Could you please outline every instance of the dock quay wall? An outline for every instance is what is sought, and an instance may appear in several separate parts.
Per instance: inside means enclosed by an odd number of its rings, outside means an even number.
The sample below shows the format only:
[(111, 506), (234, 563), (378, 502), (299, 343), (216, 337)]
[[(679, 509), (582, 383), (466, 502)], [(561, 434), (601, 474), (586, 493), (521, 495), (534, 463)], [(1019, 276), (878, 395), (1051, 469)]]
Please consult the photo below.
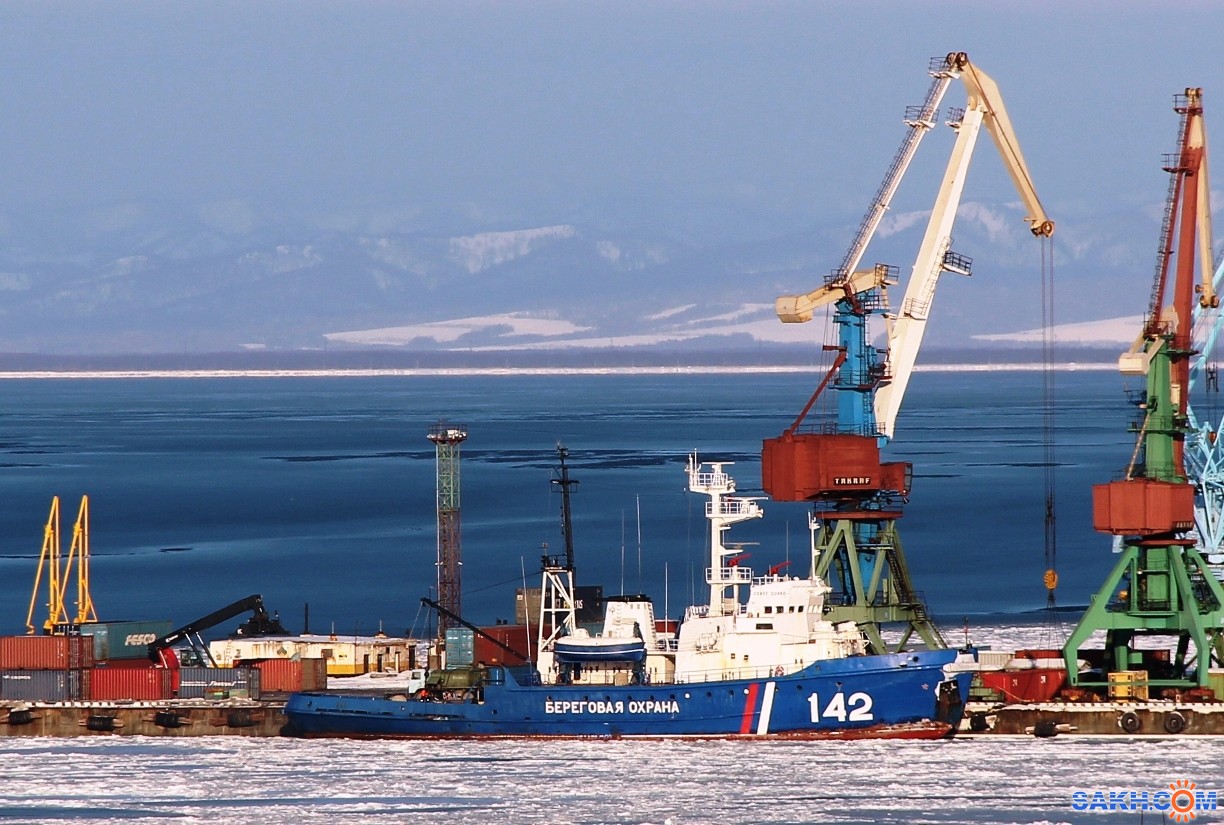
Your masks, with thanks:
[(1087, 735), (1160, 736), (1224, 736), (1224, 702), (1180, 702), (1169, 700), (1145, 701), (1059, 702), (1000, 704), (968, 703), (960, 728), (961, 733), (988, 735), (992, 734), (1053, 736), (1063, 734), (1077, 736)]
[(244, 700), (206, 701), (173, 700), (158, 702), (76, 702), (50, 703), (0, 703), (0, 735), (65, 737), (70, 736), (210, 736), (223, 735), (261, 737), (279, 736), (287, 720), (283, 713), (283, 702), (260, 702)]

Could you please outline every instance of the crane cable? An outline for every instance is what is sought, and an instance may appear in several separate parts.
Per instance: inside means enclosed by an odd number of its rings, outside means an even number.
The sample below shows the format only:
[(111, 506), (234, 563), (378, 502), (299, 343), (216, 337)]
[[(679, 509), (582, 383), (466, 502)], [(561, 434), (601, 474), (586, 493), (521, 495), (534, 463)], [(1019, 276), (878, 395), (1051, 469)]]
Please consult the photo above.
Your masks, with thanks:
[(1058, 581), (1056, 561), (1057, 541), (1055, 508), (1056, 468), (1054, 351), (1055, 337), (1054, 254), (1052, 240), (1043, 236), (1041, 269), (1042, 314), (1043, 396), (1042, 402), (1044, 487), (1045, 497), (1044, 535), (1044, 556), (1046, 569), (1043, 578), (1047, 593), (1047, 608), (1052, 611), (1056, 606), (1055, 591)]

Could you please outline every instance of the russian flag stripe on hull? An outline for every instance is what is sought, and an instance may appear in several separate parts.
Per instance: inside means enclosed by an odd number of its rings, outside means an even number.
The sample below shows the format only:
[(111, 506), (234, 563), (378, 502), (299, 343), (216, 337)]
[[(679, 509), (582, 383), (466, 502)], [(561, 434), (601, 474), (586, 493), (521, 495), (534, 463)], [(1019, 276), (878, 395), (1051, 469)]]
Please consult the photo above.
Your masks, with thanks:
[(751, 730), (753, 717), (759, 685), (754, 682), (749, 685), (747, 689), (747, 695), (739, 732), (742, 734), (748, 734)]

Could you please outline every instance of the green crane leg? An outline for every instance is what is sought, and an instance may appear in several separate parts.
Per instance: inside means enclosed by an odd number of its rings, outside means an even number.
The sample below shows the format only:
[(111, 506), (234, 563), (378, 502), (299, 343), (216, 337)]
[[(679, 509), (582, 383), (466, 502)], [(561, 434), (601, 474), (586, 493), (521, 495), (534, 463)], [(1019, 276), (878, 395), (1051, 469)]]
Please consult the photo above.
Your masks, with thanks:
[[(875, 522), (858, 519), (830, 518), (825, 520), (815, 552), (814, 572), (833, 588), (825, 619), (835, 623), (853, 621), (861, 627), (872, 650), (879, 653), (898, 652), (906, 648), (916, 634), (925, 649), (942, 649), (948, 646), (909, 582), (908, 568), (894, 519), (881, 519)], [(886, 624), (902, 625), (900, 639), (891, 645), (884, 639), (881, 627)]]

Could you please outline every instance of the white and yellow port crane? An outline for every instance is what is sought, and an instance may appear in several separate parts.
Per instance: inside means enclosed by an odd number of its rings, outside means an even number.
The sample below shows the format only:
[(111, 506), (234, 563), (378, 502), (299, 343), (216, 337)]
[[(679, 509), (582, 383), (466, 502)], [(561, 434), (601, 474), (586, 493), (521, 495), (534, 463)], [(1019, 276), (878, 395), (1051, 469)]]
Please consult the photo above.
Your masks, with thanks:
[[(778, 438), (764, 441), (762, 457), (763, 487), (777, 501), (813, 501), (812, 540), (818, 574), (830, 581), (842, 606), (833, 608), (835, 621), (856, 620), (868, 628), (875, 648), (892, 648), (878, 635), (881, 622), (908, 622), (898, 649), (916, 632), (930, 648), (944, 644), (910, 582), (895, 523), (910, 486), (912, 465), (880, 462), (880, 448), (893, 436), (896, 419), (920, 348), (940, 275), (946, 271), (969, 275), (972, 260), (951, 251), (952, 232), (970, 161), (982, 125), (986, 126), (1027, 209), (1024, 219), (1035, 237), (1051, 238), (1055, 226), (1041, 205), (996, 83), (959, 51), (933, 60), (929, 70), (933, 80), (923, 105), (906, 110), (907, 132), (842, 262), (817, 290), (776, 299), (776, 313), (784, 323), (811, 321), (816, 309), (832, 304), (839, 342), (824, 349), (838, 352), (832, 367), (796, 421)], [(859, 270), (859, 263), (894, 196), (923, 136), (934, 127), (945, 91), (959, 78), (969, 94), (964, 110), (955, 110), (948, 123), (958, 134), (899, 310), (894, 315), (887, 302), (887, 288), (899, 282), (896, 267), (881, 265)], [(836, 424), (819, 432), (799, 432), (800, 425), (826, 386), (837, 392)], [(888, 347), (880, 350), (869, 344), (868, 319), (872, 315), (883, 317)]]

